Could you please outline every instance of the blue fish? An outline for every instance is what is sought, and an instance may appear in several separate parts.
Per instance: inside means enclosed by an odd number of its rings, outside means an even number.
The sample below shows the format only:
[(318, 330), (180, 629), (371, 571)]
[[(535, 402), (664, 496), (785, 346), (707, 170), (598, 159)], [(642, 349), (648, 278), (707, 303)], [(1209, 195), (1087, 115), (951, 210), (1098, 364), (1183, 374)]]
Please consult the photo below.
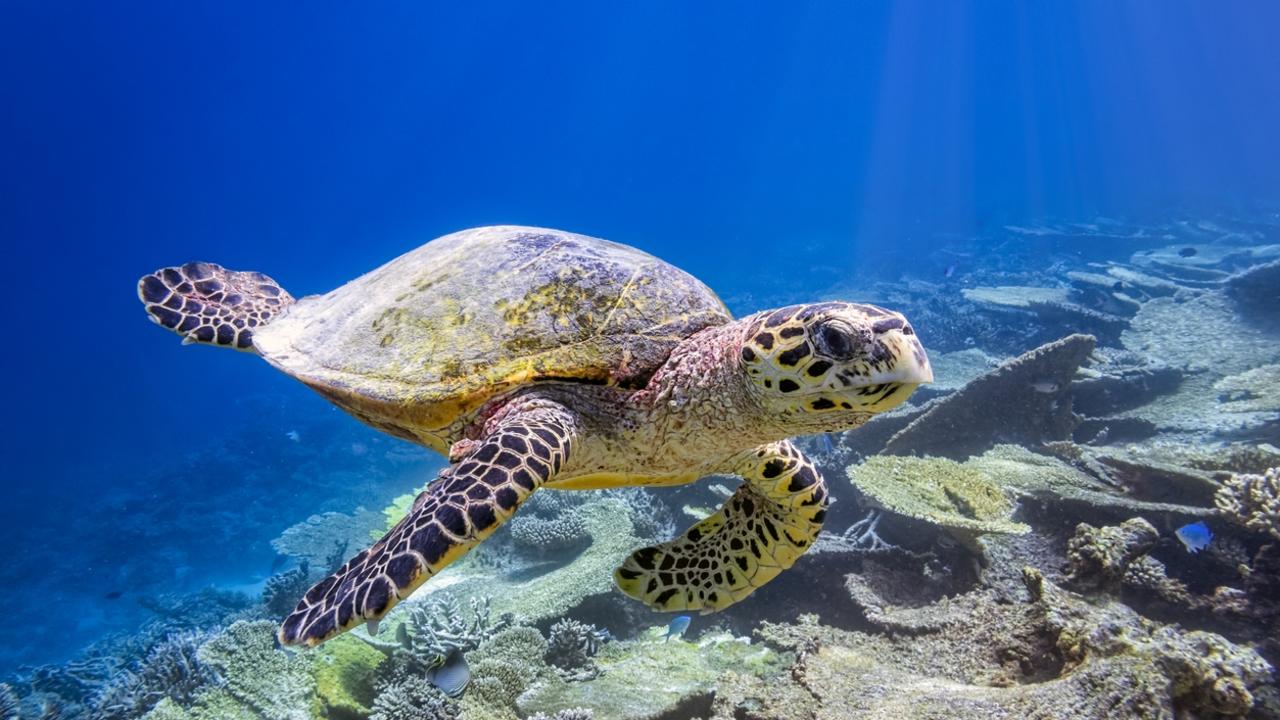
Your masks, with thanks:
[(1185, 525), (1175, 531), (1175, 535), (1184, 545), (1189, 553), (1195, 553), (1207, 547), (1213, 538), (1213, 534), (1205, 522), (1199, 521)]
[(665, 637), (664, 642), (668, 641), (672, 637), (681, 637), (688, 627), (691, 621), (691, 617), (686, 615), (681, 615), (673, 619), (670, 623)]

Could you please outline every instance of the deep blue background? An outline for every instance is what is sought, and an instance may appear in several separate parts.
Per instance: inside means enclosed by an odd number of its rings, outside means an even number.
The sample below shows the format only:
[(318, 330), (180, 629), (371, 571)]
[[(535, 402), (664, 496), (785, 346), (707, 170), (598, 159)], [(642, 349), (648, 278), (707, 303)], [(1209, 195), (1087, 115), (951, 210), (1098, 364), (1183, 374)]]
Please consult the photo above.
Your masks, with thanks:
[(1280, 5), (1260, 2), (895, 3), (374, 3), (145, 3), (9, 2), (0, 7), (0, 236), (4, 244), (4, 492), (0, 536), (9, 557), (31, 542), (66, 542), (105, 486), (151, 462), (180, 454), (245, 421), (248, 410), (227, 400), (241, 392), (306, 393), (246, 355), (185, 347), (147, 323), (133, 295), (136, 277), (161, 265), (203, 259), (270, 273), (297, 295), (324, 291), (438, 234), (483, 223), (517, 223), (560, 227), (639, 245), (697, 274), (723, 293), (766, 284), (800, 284), (811, 265), (889, 272), (929, 248), (937, 231), (966, 233), (1029, 217), (1139, 216), (1173, 207), (1235, 209), (1276, 200), (1280, 178), (1280, 56), (1274, 45)]

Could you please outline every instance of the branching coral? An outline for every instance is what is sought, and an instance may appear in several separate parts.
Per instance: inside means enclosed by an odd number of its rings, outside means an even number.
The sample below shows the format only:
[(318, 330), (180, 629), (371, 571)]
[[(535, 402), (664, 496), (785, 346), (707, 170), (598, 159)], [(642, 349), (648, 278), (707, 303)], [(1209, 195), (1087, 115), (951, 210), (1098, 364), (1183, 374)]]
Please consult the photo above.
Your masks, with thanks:
[(238, 621), (200, 647), (197, 656), (202, 663), (211, 667), (224, 679), (227, 694), (266, 717), (284, 720), (307, 720), (310, 697), (315, 689), (310, 665), (314, 658), (306, 654), (290, 655), (275, 647), (276, 623), (268, 621)]
[(154, 646), (136, 666), (119, 672), (104, 686), (93, 702), (93, 716), (99, 720), (129, 720), (139, 717), (166, 697), (183, 705), (191, 703), (204, 688), (222, 682), (216, 672), (199, 658), (198, 648), (211, 636), (202, 632), (184, 632), (169, 637)]
[(455, 720), (458, 716), (458, 708), (452, 701), (422, 676), (412, 673), (398, 673), (381, 686), (369, 714), (369, 720)]
[(262, 596), (265, 609), (269, 617), (282, 618), (294, 609), (300, 599), (311, 586), (308, 561), (304, 560), (297, 567), (269, 578), (265, 584)]
[(1215, 496), (1215, 504), (1225, 516), (1251, 530), (1270, 534), (1280, 540), (1280, 467), (1270, 469), (1261, 475), (1237, 474), (1226, 480), (1223, 487)]
[(19, 716), (19, 702), (9, 685), (0, 682), (0, 720), (18, 720)]
[(464, 713), (469, 717), (512, 717), (517, 697), (547, 669), (543, 659), (547, 652), (547, 640), (534, 628), (523, 625), (500, 631), (466, 656), (472, 671), (472, 681), (464, 698)]
[(510, 626), (514, 620), (513, 616), (505, 614), (493, 619), (488, 597), (469, 599), (469, 611), (464, 611), (456, 598), (448, 597), (443, 600), (435, 600), (414, 606), (407, 621), (398, 635), (399, 644), (410, 654), (409, 664), (421, 671), (442, 664), (453, 652), (466, 652), (476, 648), (493, 635)]
[(603, 492), (602, 496), (619, 500), (627, 507), (636, 535), (644, 539), (655, 540), (665, 540), (675, 535), (676, 531), (675, 517), (671, 508), (654, 494), (643, 488), (615, 488)]
[(566, 679), (578, 680), (594, 678), (600, 671), (592, 660), (599, 650), (602, 644), (610, 639), (609, 633), (592, 625), (565, 618), (552, 626), (549, 632), (548, 647), (545, 656), (546, 661), (557, 669), (558, 673)]

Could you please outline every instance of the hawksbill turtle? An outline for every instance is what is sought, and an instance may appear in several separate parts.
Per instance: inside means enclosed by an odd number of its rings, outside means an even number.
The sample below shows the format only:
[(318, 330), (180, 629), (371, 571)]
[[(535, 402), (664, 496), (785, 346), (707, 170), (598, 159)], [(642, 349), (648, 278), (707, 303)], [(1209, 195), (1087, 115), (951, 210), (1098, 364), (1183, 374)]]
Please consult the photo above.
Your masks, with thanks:
[(620, 590), (659, 611), (716, 611), (739, 601), (792, 565), (819, 534), (829, 497), (820, 471), (786, 437), (852, 428), (899, 404), (933, 375), (919, 339), (903, 315), (871, 305), (835, 301), (788, 306), (735, 320), (714, 292), (692, 276), (642, 251), (622, 244), (555, 230), (505, 226), (470, 229), (438, 238), (326, 294), (295, 299), (266, 275), (199, 262), (161, 269), (140, 279), (137, 292), (152, 320), (191, 342), (229, 347), (256, 353), (370, 426), (447, 455), (450, 463), (415, 501), (408, 514), (381, 539), (310, 589), (278, 630), (281, 643), (315, 645), (362, 623), (374, 623), (436, 573), (488, 537), (539, 488), (573, 489), (684, 484), (712, 474), (736, 474), (745, 481), (720, 509), (671, 541), (637, 550), (614, 572)]

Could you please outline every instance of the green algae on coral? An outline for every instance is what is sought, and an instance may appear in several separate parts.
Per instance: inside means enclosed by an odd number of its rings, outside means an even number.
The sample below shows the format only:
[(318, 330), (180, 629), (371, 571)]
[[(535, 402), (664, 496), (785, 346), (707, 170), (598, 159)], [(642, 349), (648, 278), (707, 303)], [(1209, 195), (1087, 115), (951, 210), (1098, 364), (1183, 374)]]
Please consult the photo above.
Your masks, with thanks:
[(313, 666), (313, 672), (316, 690), (313, 700), (313, 716), (319, 718), (363, 717), (368, 714), (376, 697), (375, 684), (388, 661), (386, 655), (355, 637), (347, 635), (333, 639), (320, 647)]
[(993, 533), (1023, 534), (1030, 530), (1029, 526), (1008, 520), (1015, 507), (1000, 488), (978, 469), (947, 459), (888, 456), (873, 456), (859, 465), (848, 466), (847, 473), (854, 486), (878, 506), (890, 512), (930, 523), (948, 529), (972, 534)]

